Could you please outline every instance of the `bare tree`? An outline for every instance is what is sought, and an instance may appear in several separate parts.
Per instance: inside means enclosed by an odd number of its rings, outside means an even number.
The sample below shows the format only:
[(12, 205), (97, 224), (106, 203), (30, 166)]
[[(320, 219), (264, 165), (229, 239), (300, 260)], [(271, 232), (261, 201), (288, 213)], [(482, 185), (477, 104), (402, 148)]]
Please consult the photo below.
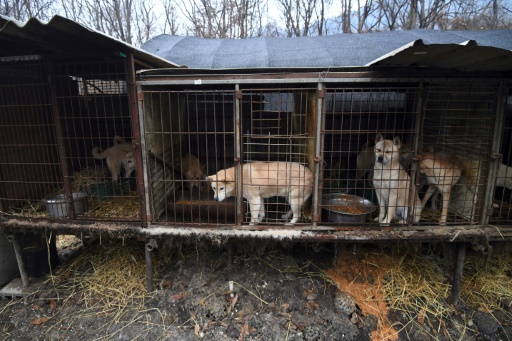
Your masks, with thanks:
[(286, 33), (288, 37), (301, 36), (301, 31), (299, 26), (300, 24), (300, 8), (297, 8), (301, 5), (299, 0), (277, 0), (282, 14), (284, 18), (285, 24)]
[(326, 14), (333, 1), (331, 0), (276, 0), (276, 2), (285, 26), (286, 36), (291, 37), (295, 37), (313, 35), (324, 35), (327, 31), (326, 23), (327, 21)]
[(64, 12), (64, 16), (70, 19), (78, 22), (83, 21), (83, 18), (89, 15), (86, 5), (83, 0), (61, 0), (61, 7)]
[(183, 14), (190, 23), (187, 28), (188, 33), (196, 36), (210, 38), (246, 38), (257, 34), (263, 31), (261, 17), (264, 10), (265, 4), (258, 0), (182, 0), (178, 6)]
[(370, 21), (369, 18), (373, 16), (376, 10), (377, 6), (376, 1), (372, 0), (364, 0), (364, 4), (359, 0), (358, 0), (357, 5), (357, 33), (369, 32), (373, 31), (378, 24), (377, 20)]
[(351, 33), (351, 21), (352, 1), (350, 0), (341, 0), (341, 12), (342, 28), (342, 32), (345, 33)]
[(2, 0), (0, 3), (0, 14), (8, 16), (20, 21), (25, 21), (33, 17), (46, 21), (50, 19), (56, 11), (54, 5), (54, 1), (50, 0)]
[(154, 10), (154, 4), (147, 1), (137, 3), (136, 11), (136, 33), (137, 39), (136, 44), (141, 45), (152, 37), (156, 25), (157, 19)]
[(164, 13), (163, 26), (162, 33), (168, 33), (175, 36), (178, 32), (180, 26), (177, 7), (174, 0), (162, 0), (161, 2), (164, 8)]

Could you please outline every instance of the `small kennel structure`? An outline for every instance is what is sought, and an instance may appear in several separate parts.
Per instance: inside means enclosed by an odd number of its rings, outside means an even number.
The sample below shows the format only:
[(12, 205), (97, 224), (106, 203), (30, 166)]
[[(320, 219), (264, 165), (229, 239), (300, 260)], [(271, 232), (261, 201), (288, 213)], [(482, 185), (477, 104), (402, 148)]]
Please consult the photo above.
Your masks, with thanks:
[[(483, 47), (472, 41), (447, 44), (442, 33), (427, 31), (405, 32), (290, 39), (204, 40), (193, 38), (159, 36), (138, 49), (61, 17), (55, 17), (47, 24), (31, 18), (25, 25), (0, 16), (0, 233), (11, 234), (27, 231), (136, 237), (147, 240), (146, 256), (148, 288), (152, 288), (151, 251), (162, 237), (188, 237), (224, 240), (231, 238), (273, 238), (300, 241), (425, 241), (476, 242), (489, 246), (488, 241), (512, 239), (509, 188), (499, 194), (496, 187), (500, 162), (510, 166), (511, 62), (510, 31), (493, 33), (507, 36)], [(399, 136), (412, 155), (407, 166), (411, 189), (417, 188), (421, 197), (425, 191), (415, 156), (428, 150), (457, 156), (465, 172), (454, 188), (446, 226), (438, 224), (439, 213), (429, 205), (419, 223), (382, 225), (373, 221), (378, 212), (370, 167), (357, 167), (357, 158), (367, 150), (372, 160), (373, 145), (377, 132), (389, 139)], [(260, 211), (266, 213), (259, 224), (250, 224), (251, 205), (243, 198), (244, 177), (240, 166), (257, 162), (280, 162), (300, 164), (311, 170), (312, 182), (298, 185), (300, 194), (308, 186), (312, 193), (297, 223), (291, 226), (283, 215), (291, 209), (288, 198), (269, 195)], [(113, 181), (105, 159), (96, 159), (91, 152), (95, 146), (102, 150), (126, 142), (135, 166), (134, 175)], [(233, 196), (219, 202), (203, 177), (233, 167)], [(286, 188), (290, 168), (284, 167), (283, 174), (272, 178)], [(479, 39), (484, 39), (486, 34), (471, 32)], [(459, 260), (463, 259), (464, 248), (459, 249)], [(456, 280), (462, 271), (459, 261)]]
[[(139, 68), (171, 67), (175, 65), (157, 57), (62, 17), (56, 16), (48, 24), (32, 19), (23, 24), (0, 16), (0, 124), (0, 209), (3, 220), (20, 219), (24, 223), (51, 220), (62, 228), (72, 222), (88, 225), (90, 221), (123, 222), (140, 226), (144, 224), (144, 202), (138, 118), (136, 102), (135, 73)], [(125, 142), (133, 152), (131, 156), (138, 168), (128, 179), (122, 169), (120, 179), (113, 182), (106, 160), (93, 157), (92, 150), (96, 146), (102, 150)]]

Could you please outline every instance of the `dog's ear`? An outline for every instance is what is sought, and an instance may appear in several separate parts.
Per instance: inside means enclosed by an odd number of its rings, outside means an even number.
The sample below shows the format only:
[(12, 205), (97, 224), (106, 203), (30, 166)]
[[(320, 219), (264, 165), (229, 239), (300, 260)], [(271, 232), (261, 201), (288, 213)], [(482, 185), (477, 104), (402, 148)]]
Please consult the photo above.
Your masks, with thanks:
[(380, 133), (379, 132), (376, 136), (375, 143), (377, 143), (383, 140), (383, 135)]
[(206, 181), (211, 182), (213, 181), (213, 176), (208, 176), (204, 179), (206, 179)]
[(400, 138), (399, 136), (395, 136), (395, 139), (394, 137), (393, 142), (395, 146), (400, 147), (401, 143)]

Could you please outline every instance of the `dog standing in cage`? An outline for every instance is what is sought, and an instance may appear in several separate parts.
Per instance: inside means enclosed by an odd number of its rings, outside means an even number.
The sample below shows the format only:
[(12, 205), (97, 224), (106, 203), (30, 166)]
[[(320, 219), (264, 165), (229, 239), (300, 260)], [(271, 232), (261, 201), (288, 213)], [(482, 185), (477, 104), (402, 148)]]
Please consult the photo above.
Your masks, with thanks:
[[(374, 153), (375, 157), (373, 175), (373, 184), (379, 205), (379, 216), (375, 220), (382, 224), (389, 224), (393, 218), (398, 220), (401, 223), (407, 223), (407, 219), (409, 215), (409, 199), (411, 180), (408, 174), (400, 163), (400, 152), (401, 142), (398, 136), (391, 140), (385, 140), (380, 132), (375, 139)], [(423, 205), (415, 191), (415, 197), (413, 202), (412, 213), (413, 222), (417, 223), (420, 218)]]
[[(372, 140), (362, 145), (357, 155), (356, 162), (357, 166), (356, 175), (356, 179), (361, 179), (366, 174), (373, 169), (373, 166), (375, 158), (374, 149), (375, 144), (375, 140)], [(408, 145), (404, 143), (401, 143), (400, 150), (400, 162), (403, 168), (407, 171), (410, 169), (412, 160), (414, 153), (413, 149)]]
[[(296, 162), (253, 162), (242, 165), (243, 189), (243, 196), (249, 203), (251, 214), (250, 226), (261, 222), (265, 216), (264, 205), (264, 199), (276, 196), (286, 197), (291, 208), (287, 213), (282, 215), (282, 219), (288, 219), (293, 216), (288, 225), (292, 225), (297, 222), (301, 214), (304, 204), (311, 195), (313, 188), (313, 174), (310, 169)], [(214, 199), (217, 201), (222, 201), (227, 198), (236, 195), (235, 175), (236, 167), (229, 168), (221, 170), (214, 175), (206, 177), (214, 192)]]
[(426, 176), (429, 186), (425, 195), (422, 200), (422, 204), (424, 207), (430, 198), (437, 190), (442, 195), (443, 199), (441, 215), (439, 222), (442, 224), (446, 224), (451, 193), (454, 185), (460, 180), (462, 173), (462, 165), (455, 155), (443, 152), (435, 153), (430, 152), (428, 153), (419, 154), (416, 158), (419, 162), (418, 167), (418, 171)]
[(185, 182), (190, 190), (198, 189), (201, 190), (201, 180), (205, 179), (206, 171), (205, 166), (201, 164), (197, 157), (191, 154), (184, 154), (179, 162), (182, 175), (186, 182)]
[(102, 152), (99, 147), (94, 147), (92, 150), (92, 155), (97, 159), (105, 159), (113, 181), (117, 181), (120, 175), (122, 167), (124, 169), (126, 178), (130, 177), (133, 172), (136, 168), (135, 157), (133, 151), (133, 145), (130, 143), (126, 143), (124, 138), (116, 135), (113, 140), (114, 145)]

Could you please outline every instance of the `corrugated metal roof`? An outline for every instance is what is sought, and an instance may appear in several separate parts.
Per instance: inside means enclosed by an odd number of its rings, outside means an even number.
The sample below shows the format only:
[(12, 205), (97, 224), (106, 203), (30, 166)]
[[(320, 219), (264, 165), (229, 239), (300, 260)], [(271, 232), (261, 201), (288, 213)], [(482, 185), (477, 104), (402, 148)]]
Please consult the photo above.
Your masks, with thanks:
[(94, 55), (99, 57), (112, 55), (117, 52), (132, 53), (138, 62), (152, 68), (161, 67), (168, 68), (177, 67), (178, 65), (142, 49), (138, 48), (93, 29), (88, 28), (65, 17), (55, 16), (46, 24), (35, 18), (31, 18), (25, 23), (0, 15), (0, 57), (5, 57), (36, 54), (63, 54), (67, 53), (83, 57)]
[(512, 71), (512, 30), (482, 31), (445, 31), (418, 29), (419, 30), (384, 32), (361, 34), (345, 34), (315, 37), (279, 38), (262, 37), (243, 39), (209, 39), (164, 35), (157, 36), (144, 44), (142, 48), (163, 58), (192, 68), (205, 69), (289, 68), (387, 66), (417, 66), (466, 71)]

